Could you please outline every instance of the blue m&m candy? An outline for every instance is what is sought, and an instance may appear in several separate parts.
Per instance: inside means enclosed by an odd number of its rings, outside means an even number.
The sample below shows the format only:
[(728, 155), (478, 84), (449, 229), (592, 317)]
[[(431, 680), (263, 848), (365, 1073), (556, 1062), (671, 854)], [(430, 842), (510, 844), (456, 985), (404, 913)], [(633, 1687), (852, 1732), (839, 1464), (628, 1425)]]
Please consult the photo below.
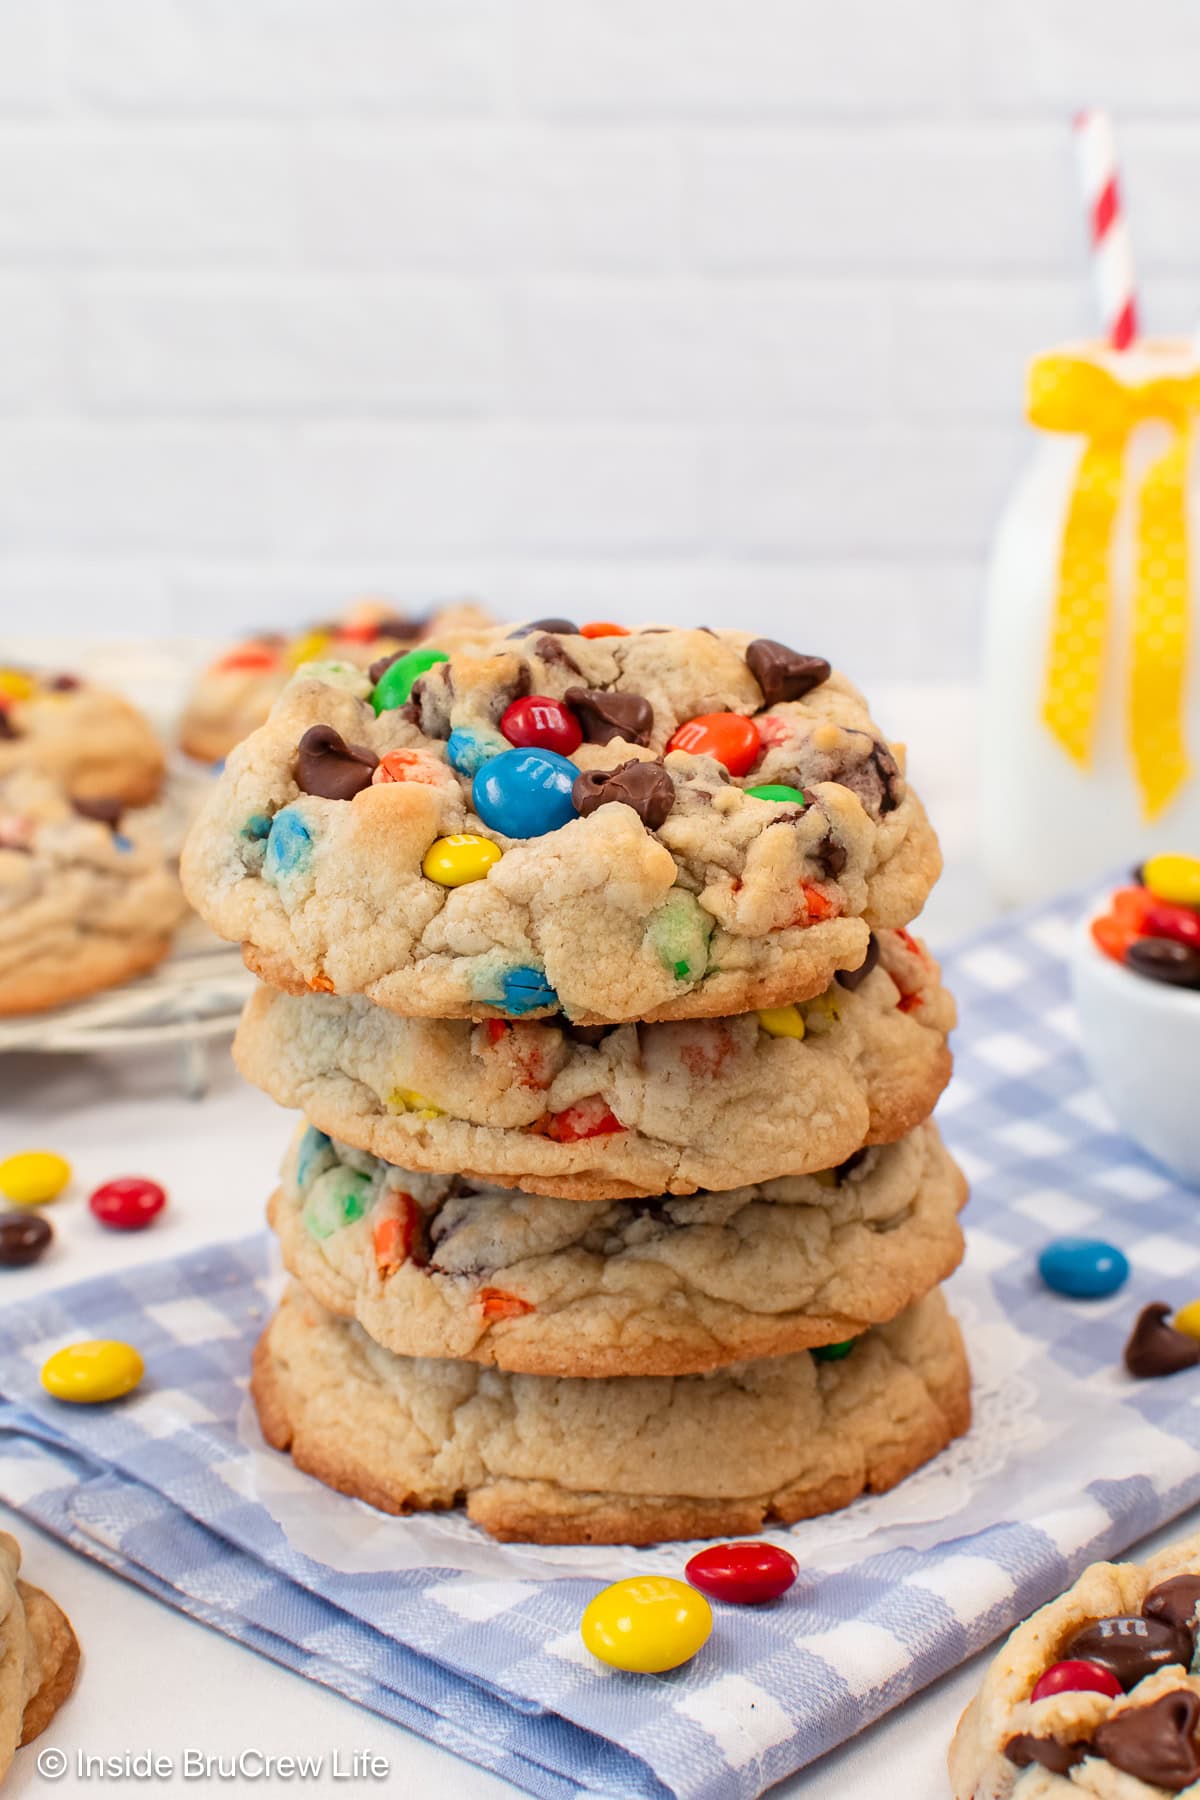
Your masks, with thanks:
[(507, 970), (502, 978), (500, 999), (496, 1002), (506, 1013), (519, 1016), (526, 1013), (558, 1006), (558, 995), (541, 970), (526, 965)]
[(1039, 1257), (1038, 1266), (1042, 1281), (1055, 1292), (1072, 1297), (1097, 1298), (1108, 1296), (1121, 1287), (1129, 1275), (1129, 1262), (1118, 1248), (1102, 1240), (1077, 1237), (1065, 1237), (1049, 1243)]
[(575, 765), (556, 752), (533, 748), (514, 748), (490, 759), (475, 775), (472, 786), (473, 805), (480, 818), (492, 829), (512, 838), (530, 838), (554, 831), (577, 816), (571, 792), (579, 772)]

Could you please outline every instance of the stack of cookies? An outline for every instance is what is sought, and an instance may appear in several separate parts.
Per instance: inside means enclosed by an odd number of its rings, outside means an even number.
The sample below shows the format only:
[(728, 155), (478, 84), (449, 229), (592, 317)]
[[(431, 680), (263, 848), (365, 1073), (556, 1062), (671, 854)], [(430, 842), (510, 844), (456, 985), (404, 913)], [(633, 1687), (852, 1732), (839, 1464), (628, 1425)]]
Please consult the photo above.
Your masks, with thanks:
[(303, 1116), (269, 1212), (293, 1282), (257, 1350), (252, 1388), (266, 1437), (323, 1481), (390, 1511), (465, 1505), (498, 1538), (625, 1543), (743, 1532), (824, 1512), (895, 1483), (945, 1446), (969, 1421), (969, 1378), (959, 1333), (936, 1289), (960, 1261), (964, 1184), (929, 1117), (949, 1074), (953, 1005), (926, 950), (906, 932), (941, 869), (936, 838), (858, 692), (820, 658), (738, 631), (626, 629), (550, 619), (405, 651), (362, 674), (342, 666), (304, 669), (230, 760), (184, 850), (188, 897), (261, 977), (234, 1050), (245, 1076)]

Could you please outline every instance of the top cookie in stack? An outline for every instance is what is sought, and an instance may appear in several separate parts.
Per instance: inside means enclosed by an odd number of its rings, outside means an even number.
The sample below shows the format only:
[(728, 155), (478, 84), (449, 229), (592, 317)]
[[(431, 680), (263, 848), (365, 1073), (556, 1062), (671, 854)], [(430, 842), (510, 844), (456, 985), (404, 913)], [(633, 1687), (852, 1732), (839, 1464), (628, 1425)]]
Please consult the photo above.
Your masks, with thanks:
[(192, 903), (274, 988), (363, 996), (396, 1013), (450, 1018), (564, 1015), (576, 1025), (705, 1017), (793, 1003), (824, 991), (836, 972), (862, 966), (873, 927), (903, 927), (919, 912), (942, 865), (923, 809), (855, 688), (821, 659), (739, 631), (652, 630), (595, 636), (555, 620), (481, 634), (449, 655), (430, 647), (401, 654), (367, 676), (344, 668), (292, 682), (264, 726), (238, 749), (191, 836), (183, 876)]

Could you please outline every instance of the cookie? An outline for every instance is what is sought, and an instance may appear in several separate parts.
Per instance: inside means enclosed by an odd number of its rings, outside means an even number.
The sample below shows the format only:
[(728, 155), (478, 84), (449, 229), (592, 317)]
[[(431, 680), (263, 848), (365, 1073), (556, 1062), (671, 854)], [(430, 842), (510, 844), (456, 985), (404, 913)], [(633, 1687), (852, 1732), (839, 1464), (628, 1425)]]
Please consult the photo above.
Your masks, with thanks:
[(350, 607), (341, 618), (318, 624), (290, 637), (283, 633), (268, 632), (248, 637), (226, 651), (199, 675), (189, 696), (180, 726), (180, 745), (186, 754), (204, 762), (220, 762), (244, 738), (265, 723), (272, 705), (301, 663), (326, 656), (366, 669), (378, 658), (411, 648), (431, 638), (466, 630), (477, 631), (488, 627), (487, 615), (477, 606), (465, 604), (442, 607), (427, 615), (408, 615), (385, 603), (366, 601)]
[(864, 961), (871, 927), (900, 927), (917, 915), (941, 867), (937, 843), (920, 804), (854, 688), (826, 665), (745, 633), (668, 630), (601, 638), (522, 629), (490, 633), (419, 675), (406, 659), (383, 670), (374, 688), (342, 670), (332, 682), (298, 678), (279, 699), (267, 724), (236, 749), (184, 847), (183, 876), (191, 902), (221, 936), (244, 943), (250, 968), (277, 987), (364, 996), (398, 1013), (436, 1017), (545, 1016), (561, 1010), (578, 1023), (719, 1016), (813, 996)]
[(67, 1617), (47, 1594), (17, 1577), (21, 1559), (19, 1545), (8, 1533), (0, 1532), (0, 1782), (5, 1778), (17, 1748), (28, 1743), (44, 1731), (74, 1687), (80, 1660), (79, 1645)]
[(826, 994), (782, 1012), (598, 1029), (537, 1021), (509, 1023), (403, 1019), (361, 1000), (257, 991), (248, 1004), (233, 1047), (239, 1070), (283, 1106), (300, 1108), (320, 1130), (407, 1170), (463, 1174), (560, 1198), (591, 1200), (719, 1190), (834, 1167), (866, 1143), (892, 1142), (928, 1118), (950, 1075), (947, 1037), (955, 1012), (932, 959), (907, 932), (877, 933), (875, 967), (852, 988), (836, 981)]
[(859, 1152), (841, 1169), (703, 1196), (587, 1204), (482, 1189), (458, 1176), (426, 1176), (404, 1171), (302, 1126), (269, 1209), (287, 1268), (324, 1307), (357, 1322), (377, 1343), (403, 1356), (463, 1359), (524, 1373), (599, 1378), (624, 1375), (682, 1375), (854, 1338), (894, 1317), (953, 1273), (964, 1248), (957, 1215), (966, 1197), (966, 1184), (930, 1122), (893, 1146)]
[(165, 955), (185, 907), (176, 875), (153, 825), (116, 807), (70, 799), (53, 781), (26, 769), (0, 777), (0, 1015), (37, 1012), (110, 986), (154, 966)]
[(937, 1453), (969, 1424), (969, 1376), (959, 1331), (936, 1293), (888, 1324), (870, 1329), (842, 1360), (819, 1360), (806, 1351), (703, 1375), (580, 1380), (507, 1373), (466, 1362), (403, 1358), (383, 1349), (352, 1323), (336, 1319), (294, 1283), (257, 1347), (251, 1387), (265, 1438), (320, 1481), (393, 1514), (465, 1503), (469, 1517), (497, 1538), (548, 1543), (631, 1543), (754, 1532), (770, 1521), (790, 1522), (843, 1507), (864, 1491), (885, 1491)]
[(147, 804), (157, 796), (164, 776), (164, 754), (150, 724), (134, 706), (115, 692), (92, 686), (74, 675), (39, 673), (26, 669), (0, 668), (0, 779), (18, 770), (34, 770), (60, 783), (74, 797), (87, 801), (110, 801), (130, 808)]
[[(1093, 1564), (1069, 1590), (1017, 1627), (989, 1668), (980, 1692), (964, 1713), (951, 1747), (949, 1765), (955, 1800), (1158, 1800), (1162, 1793), (1200, 1795), (1200, 1674), (1193, 1674), (1200, 1595), (1200, 1538), (1192, 1537), (1139, 1564)], [(1073, 1666), (1052, 1676), (1046, 1673), (1064, 1662)]]

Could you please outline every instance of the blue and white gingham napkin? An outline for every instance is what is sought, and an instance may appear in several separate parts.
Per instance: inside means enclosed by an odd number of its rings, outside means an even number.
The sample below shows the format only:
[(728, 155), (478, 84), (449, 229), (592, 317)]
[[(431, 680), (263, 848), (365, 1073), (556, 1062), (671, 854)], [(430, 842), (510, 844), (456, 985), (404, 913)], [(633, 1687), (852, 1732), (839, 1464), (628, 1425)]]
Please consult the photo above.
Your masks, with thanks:
[[(64, 1539), (190, 1615), (540, 1795), (750, 1797), (831, 1748), (990, 1640), (1069, 1581), (1089, 1559), (1118, 1551), (1200, 1498), (1200, 1371), (1138, 1385), (1120, 1370), (1120, 1349), (1135, 1310), (1154, 1297), (1177, 1303), (1200, 1293), (1199, 1203), (1118, 1136), (1079, 1063), (1063, 958), (1078, 900), (1008, 921), (950, 957), (946, 973), (962, 1007), (955, 1081), (941, 1111), (945, 1133), (973, 1179), (968, 1270), (953, 1283), (979, 1363), (995, 1359), (996, 1331), (1013, 1378), (983, 1394), (962, 1480), (947, 1481), (944, 1506), (906, 1516), (905, 1488), (860, 1510), (865, 1530), (841, 1541), (834, 1521), (796, 1528), (802, 1575), (789, 1598), (768, 1609), (718, 1608), (714, 1637), (690, 1665), (663, 1678), (627, 1677), (596, 1665), (580, 1647), (577, 1619), (598, 1582), (569, 1574), (525, 1581), (429, 1567), (400, 1569), (388, 1579), (334, 1569), (299, 1550), (261, 1500), (248, 1470), (257, 1452), (239, 1429), (250, 1346), (269, 1312), (270, 1248), (262, 1237), (62, 1291), (0, 1315), (0, 1495)], [(140, 1345), (149, 1373), (139, 1393), (114, 1408), (66, 1409), (41, 1393), (37, 1370), (48, 1351), (77, 1336), (117, 1337)], [(1124, 1246), (1135, 1272), (1125, 1291), (1105, 1302), (1071, 1302), (1047, 1294), (1033, 1269), (1038, 1248), (1055, 1232), (1103, 1234)]]

